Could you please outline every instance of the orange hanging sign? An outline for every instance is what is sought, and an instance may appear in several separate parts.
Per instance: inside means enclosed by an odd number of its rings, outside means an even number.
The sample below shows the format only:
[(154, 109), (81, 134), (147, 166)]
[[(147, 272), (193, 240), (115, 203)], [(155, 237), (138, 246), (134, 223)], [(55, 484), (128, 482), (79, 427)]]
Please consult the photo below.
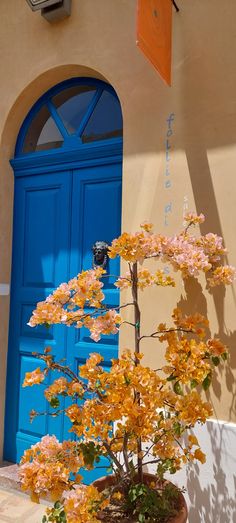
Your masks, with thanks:
[(168, 85), (171, 85), (171, 52), (172, 30), (172, 0), (138, 0), (137, 31), (137, 45), (151, 62)]

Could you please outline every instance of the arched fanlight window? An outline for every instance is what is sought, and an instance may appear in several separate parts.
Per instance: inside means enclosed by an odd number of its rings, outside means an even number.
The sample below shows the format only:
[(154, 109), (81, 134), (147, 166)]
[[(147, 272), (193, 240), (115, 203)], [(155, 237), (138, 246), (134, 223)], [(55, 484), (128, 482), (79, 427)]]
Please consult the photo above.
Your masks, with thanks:
[(109, 85), (101, 81), (83, 78), (84, 79), (72, 79), (58, 85), (46, 93), (33, 107), (23, 123), (16, 146), (16, 156), (37, 153), (48, 153), (52, 150), (61, 150), (76, 149), (95, 142), (121, 140), (123, 131), (121, 107), (115, 92)]

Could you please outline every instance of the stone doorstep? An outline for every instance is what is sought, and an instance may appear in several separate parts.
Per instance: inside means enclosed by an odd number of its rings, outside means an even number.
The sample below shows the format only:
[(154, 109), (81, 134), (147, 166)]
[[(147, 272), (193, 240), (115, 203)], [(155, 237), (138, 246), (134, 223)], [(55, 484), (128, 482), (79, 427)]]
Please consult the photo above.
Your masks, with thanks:
[[(19, 466), (16, 464), (8, 462), (0, 462), (0, 489), (3, 488), (4, 490), (17, 491), (21, 493), (21, 495), (29, 499), (30, 495), (28, 492), (24, 492), (22, 491), (18, 475), (18, 470)], [(47, 505), (52, 506), (53, 504), (49, 497), (45, 497), (44, 499), (40, 499), (40, 503)]]
[(0, 463), (0, 488), (11, 489), (19, 491), (21, 491), (22, 493), (19, 480), (18, 475), (18, 466), (19, 465), (8, 462), (4, 462)]

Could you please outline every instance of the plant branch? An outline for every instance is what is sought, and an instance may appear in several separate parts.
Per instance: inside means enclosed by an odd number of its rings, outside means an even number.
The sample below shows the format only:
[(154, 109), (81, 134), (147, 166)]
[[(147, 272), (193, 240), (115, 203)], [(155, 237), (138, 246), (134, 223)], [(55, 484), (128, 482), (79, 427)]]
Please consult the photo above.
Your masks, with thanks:
[(126, 432), (125, 432), (123, 440), (123, 453), (124, 461), (127, 473), (129, 473), (129, 464), (127, 448), (129, 434)]
[(145, 338), (161, 338), (159, 337), (166, 333), (175, 332), (193, 333), (194, 333), (194, 331), (190, 329), (176, 328), (169, 328), (171, 329), (167, 329), (160, 331), (156, 331), (149, 335), (142, 335), (139, 340), (140, 341)]
[[(145, 466), (151, 464), (158, 463), (162, 460), (158, 459), (154, 459), (156, 460), (151, 460), (147, 462), (144, 463)], [(137, 467), (138, 466), (134, 467), (137, 468)]]
[(106, 441), (102, 440), (102, 443), (107, 452), (112, 459), (116, 465), (121, 474), (122, 476), (123, 474), (123, 468), (119, 461), (118, 460), (114, 453), (111, 449), (109, 444)]
[(135, 328), (136, 328), (136, 324), (128, 321), (124, 321), (123, 320), (122, 325), (127, 324)]
[[(131, 277), (131, 284), (132, 294), (134, 306), (134, 312), (135, 334), (135, 365), (139, 365), (139, 360), (136, 355), (140, 352), (139, 346), (140, 340), (140, 331), (141, 313), (138, 302), (138, 262), (133, 263), (133, 267), (129, 264), (130, 273)], [(142, 449), (142, 441), (141, 437), (137, 437), (137, 452), (138, 474), (140, 483), (144, 482), (143, 481), (143, 472)], [(139, 406), (141, 403), (140, 393), (136, 391), (136, 395), (138, 404)]]

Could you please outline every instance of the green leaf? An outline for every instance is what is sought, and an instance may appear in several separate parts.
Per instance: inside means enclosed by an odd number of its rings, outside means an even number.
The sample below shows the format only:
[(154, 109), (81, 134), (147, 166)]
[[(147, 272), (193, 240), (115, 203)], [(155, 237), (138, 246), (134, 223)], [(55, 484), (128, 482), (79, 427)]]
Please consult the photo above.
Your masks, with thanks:
[(174, 374), (170, 374), (172, 375), (168, 376), (167, 381), (172, 381), (176, 379), (176, 376)]
[(182, 430), (182, 426), (179, 422), (175, 422), (173, 426), (175, 434), (178, 436), (180, 436), (182, 432), (183, 428)]
[(138, 517), (138, 519), (139, 523), (145, 523), (145, 515), (140, 513)]
[(221, 357), (223, 361), (226, 361), (228, 357), (228, 353), (226, 352), (224, 353), (222, 353)]
[(216, 356), (214, 356), (212, 357), (212, 361), (214, 365), (214, 366), (218, 366), (220, 363), (220, 358)]
[(83, 453), (83, 455), (85, 466), (94, 466), (94, 462), (98, 463), (100, 459), (101, 453), (101, 448), (93, 442), (91, 440), (90, 442), (82, 443), (84, 442), (78, 443), (78, 450)]
[(42, 523), (47, 523), (47, 518), (45, 514), (42, 519)]
[(203, 381), (202, 384), (203, 388), (205, 391), (208, 390), (209, 386), (210, 387), (212, 379), (211, 381), (211, 374), (209, 373)]
[(124, 375), (125, 383), (127, 385), (129, 385), (131, 382), (131, 380), (128, 376)]
[(135, 484), (137, 485), (133, 485), (129, 490), (128, 495), (131, 502), (133, 502), (137, 500), (137, 498), (142, 497), (140, 496), (146, 495), (147, 491), (148, 490), (146, 485), (142, 484)]
[(196, 380), (192, 380), (190, 383), (190, 385), (191, 389), (195, 388), (198, 384), (198, 381)]
[(60, 404), (60, 402), (58, 398), (58, 397), (55, 396), (51, 398), (50, 402), (50, 406), (53, 408), (58, 408)]
[(101, 386), (101, 384), (100, 380), (96, 380), (95, 385), (95, 386), (98, 390)]
[(177, 381), (174, 385), (173, 390), (174, 388), (174, 392), (178, 395), (183, 395), (183, 391), (181, 385), (179, 384), (181, 383)]

